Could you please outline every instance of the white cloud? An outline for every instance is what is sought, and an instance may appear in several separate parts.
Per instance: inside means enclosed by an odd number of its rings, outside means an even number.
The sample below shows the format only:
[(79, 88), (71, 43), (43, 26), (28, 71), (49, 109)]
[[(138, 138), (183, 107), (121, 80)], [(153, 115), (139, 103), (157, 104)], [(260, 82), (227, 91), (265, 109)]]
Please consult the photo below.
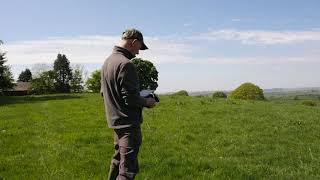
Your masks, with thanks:
[(189, 27), (193, 25), (193, 23), (184, 23), (183, 26), (185, 27)]
[(117, 37), (107, 36), (81, 36), (79, 37), (66, 38), (58, 37), (50, 38), (42, 40), (24, 41), (10, 43), (5, 45), (5, 49), (8, 53), (7, 52), (7, 56), (11, 64), (22, 64), (45, 63), (52, 63), (56, 57), (58, 53), (66, 54), (71, 62), (81, 63), (94, 62), (98, 62), (102, 61), (105, 57), (107, 52), (111, 50), (113, 46), (117, 41)]
[[(178, 35), (174, 36), (158, 37), (145, 37), (146, 43), (150, 49), (146, 51), (141, 51), (140, 57), (150, 60), (157, 65), (162, 64), (166, 64), (173, 65), (173, 70), (164, 68), (169, 66), (162, 66), (163, 70), (159, 75), (159, 90), (164, 92), (182, 89), (192, 90), (221, 89), (229, 89), (243, 81), (261, 82), (266, 87), (288, 86), (307, 85), (317, 85), (318, 80), (311, 77), (317, 77), (317, 71), (313, 70), (320, 66), (320, 53), (316, 42), (306, 53), (303, 48), (297, 55), (292, 55), (284, 53), (280, 55), (277, 53), (269, 56), (269, 51), (259, 55), (250, 54), (239, 56), (232, 56), (227, 53), (219, 53), (220, 55), (211, 52), (211, 44), (217, 44), (216, 40), (222, 40), (222, 47), (228, 48), (228, 40), (237, 40), (243, 43), (272, 45), (277, 44), (285, 45), (303, 41), (320, 40), (319, 35), (320, 30), (304, 31), (292, 31), (286, 34), (282, 32), (259, 31), (217, 30), (189, 38), (192, 34), (182, 36)], [(3, 45), (3, 50), (7, 51), (8, 64), (23, 64), (23, 66), (13, 66), (15, 77), (23, 70), (27, 67), (32, 69), (33, 73), (37, 71), (37, 66), (30, 64), (41, 63), (52, 64), (58, 53), (66, 54), (72, 64), (80, 63), (84, 65), (88, 74), (100, 67), (104, 60), (110, 53), (113, 47), (119, 40), (119, 36), (79, 36), (75, 37), (53, 37), (41, 40), (23, 41), (11, 42)], [(257, 73), (256, 68), (264, 69), (264, 67), (268, 67), (265, 71)], [(194, 74), (190, 73), (189, 65), (194, 68)], [(280, 68), (281, 70), (274, 72), (271, 68)], [(187, 64), (187, 66), (174, 66), (175, 64)], [(210, 43), (203, 43), (203, 39), (207, 39)], [(251, 47), (245, 46), (251, 53)], [(223, 72), (219, 72), (219, 68), (224, 68)], [(285, 67), (290, 67), (295, 70), (289, 70)], [(298, 74), (296, 69), (301, 69)], [(226, 66), (214, 66), (216, 65), (228, 65)], [(300, 78), (299, 83), (295, 80)], [(207, 70), (213, 68), (212, 72)], [(243, 46), (241, 43), (236, 46)], [(208, 68), (200, 69), (204, 67), (210, 67)], [(248, 72), (252, 70), (256, 72)]]
[(254, 20), (251, 18), (234, 18), (232, 19), (231, 20), (231, 21), (236, 22), (251, 22)]
[[(198, 41), (205, 39), (209, 41), (216, 40), (237, 40), (247, 44), (285, 44), (304, 41), (320, 41), (320, 31), (313, 30), (311, 31), (291, 31), (285, 32), (263, 31), (246, 31), (228, 30), (224, 29), (222, 30), (210, 31), (202, 35), (183, 38), (175, 36), (159, 37), (145, 37), (146, 43), (150, 49), (146, 51), (141, 51), (139, 57), (150, 60), (156, 64), (247, 64), (273, 64), (296, 63), (318, 63), (320, 60), (319, 53), (304, 54), (297, 56), (284, 55), (280, 57), (269, 57), (267, 52), (265, 56), (255, 57), (251, 56), (245, 57), (239, 57), (217, 56), (209, 52), (203, 52), (209, 50), (203, 50), (205, 45)], [(12, 42), (4, 45), (4, 49), (8, 52), (7, 55), (9, 64), (23, 64), (46, 63), (53, 63), (58, 53), (66, 54), (71, 63), (102, 63), (106, 57), (112, 50), (113, 46), (118, 42), (119, 36), (79, 36), (77, 37), (53, 37), (41, 40), (23, 41)], [(205, 56), (198, 56), (203, 54), (208, 54)]]
[(215, 57), (211, 57), (204, 59), (198, 63), (201, 64), (216, 64), (242, 65), (273, 65), (290, 64), (294, 64), (309, 63), (307, 64), (314, 63), (320, 63), (319, 57), (313, 56), (302, 56), (298, 57), (247, 57), (235, 58)]
[[(113, 46), (117, 44), (119, 40), (119, 36), (80, 36), (78, 37), (66, 38), (58, 37), (50, 38), (42, 40), (22, 41), (5, 44), (4, 49), (8, 52), (7, 55), (10, 64), (23, 64), (46, 63), (52, 63), (55, 59), (58, 53), (66, 54), (69, 60), (73, 63), (101, 63), (112, 50)], [(168, 38), (146, 37), (145, 39), (146, 43), (150, 49), (147, 51), (140, 51), (141, 55), (145, 58), (149, 59), (158, 64), (163, 63), (179, 62), (182, 63), (185, 55), (193, 51), (193, 46), (182, 43), (176, 42), (172, 38)]]
[(221, 30), (211, 30), (208, 32), (197, 36), (193, 36), (192, 39), (213, 40), (231, 40), (240, 41), (244, 44), (263, 44), (267, 45), (282, 44), (287, 44), (303, 42), (308, 41), (320, 41), (320, 30), (300, 31), (275, 31), (253, 30), (246, 30), (240, 31), (242, 30), (228, 29), (223, 29)]

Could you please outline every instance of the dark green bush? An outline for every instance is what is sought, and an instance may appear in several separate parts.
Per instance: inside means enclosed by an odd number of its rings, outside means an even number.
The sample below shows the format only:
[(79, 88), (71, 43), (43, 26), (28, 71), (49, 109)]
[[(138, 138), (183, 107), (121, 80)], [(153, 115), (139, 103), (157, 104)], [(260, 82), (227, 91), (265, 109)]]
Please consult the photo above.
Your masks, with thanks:
[(171, 95), (185, 96), (189, 96), (188, 92), (185, 90), (181, 90), (179, 91), (174, 93)]
[(158, 78), (158, 72), (156, 68), (151, 61), (140, 59), (142, 58), (135, 58), (131, 61), (135, 64), (137, 72), (139, 79), (140, 90), (149, 89), (156, 90), (157, 86), (158, 88), (158, 82), (157, 84)]
[(241, 85), (240, 86), (230, 93), (229, 98), (231, 99), (235, 99), (252, 100), (265, 100), (264, 93), (263, 95), (263, 90), (259, 87), (251, 83), (245, 83)]
[(89, 91), (94, 92), (100, 92), (101, 86), (101, 69), (100, 69), (98, 70), (97, 70), (91, 73), (91, 76), (87, 79), (86, 83), (86, 87), (87, 87)]
[(313, 101), (309, 100), (305, 100), (307, 101), (303, 101), (302, 104), (308, 106), (317, 106), (317, 103)]
[(227, 96), (224, 92), (220, 91), (217, 91), (212, 94), (212, 98), (216, 99), (219, 98), (227, 98)]

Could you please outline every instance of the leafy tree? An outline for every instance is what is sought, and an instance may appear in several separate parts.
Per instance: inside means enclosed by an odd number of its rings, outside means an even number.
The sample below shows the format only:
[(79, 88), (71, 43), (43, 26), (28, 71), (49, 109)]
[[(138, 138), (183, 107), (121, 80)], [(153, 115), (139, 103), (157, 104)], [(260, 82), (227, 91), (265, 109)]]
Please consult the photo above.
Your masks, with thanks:
[(264, 93), (263, 95), (263, 90), (259, 87), (251, 83), (245, 83), (241, 85), (240, 86), (230, 93), (229, 98), (231, 99), (235, 99), (252, 100), (265, 100)]
[(101, 84), (101, 70), (97, 70), (93, 72), (86, 82), (86, 86), (88, 89), (89, 90), (93, 92), (100, 92)]
[(21, 72), (18, 78), (18, 81), (25, 82), (30, 82), (32, 79), (32, 74), (30, 70), (29, 69), (25, 69), (27, 70)]
[(223, 99), (227, 98), (227, 96), (224, 92), (220, 91), (217, 91), (212, 94), (212, 98), (216, 99), (221, 98), (225, 98)]
[(181, 90), (179, 91), (174, 93), (171, 95), (178, 96), (189, 96), (188, 92), (185, 90)]
[[(0, 93), (4, 90), (8, 89), (13, 87), (13, 78), (12, 74), (10, 70), (10, 67), (6, 65), (4, 65), (7, 61), (5, 55), (5, 53), (2, 53), (0, 50)], [(0, 44), (1, 46), (2, 42), (0, 39)]]
[(31, 81), (31, 84), (32, 88), (31, 88), (33, 93), (38, 94), (44, 94), (57, 92), (55, 90), (55, 72), (51, 70), (49, 71), (45, 71), (38, 75), (40, 76), (36, 78)]
[(73, 76), (70, 83), (71, 85), (71, 91), (74, 92), (78, 92), (76, 93), (82, 92), (84, 88), (83, 86), (82, 71), (80, 68), (81, 67), (76, 67), (78, 68), (75, 68), (73, 72)]
[(158, 86), (158, 82), (157, 84), (158, 78), (158, 72), (152, 62), (148, 61), (149, 60), (144, 60), (140, 58), (136, 58), (131, 61), (136, 65), (137, 73), (139, 78), (140, 86), (140, 90), (146, 89), (150, 89), (155, 90)]
[(54, 62), (54, 65), (53, 70), (55, 74), (55, 87), (56, 91), (62, 93), (66, 93), (70, 92), (70, 82), (72, 78), (72, 71), (70, 67), (70, 63), (66, 56), (64, 55), (58, 54), (57, 58)]

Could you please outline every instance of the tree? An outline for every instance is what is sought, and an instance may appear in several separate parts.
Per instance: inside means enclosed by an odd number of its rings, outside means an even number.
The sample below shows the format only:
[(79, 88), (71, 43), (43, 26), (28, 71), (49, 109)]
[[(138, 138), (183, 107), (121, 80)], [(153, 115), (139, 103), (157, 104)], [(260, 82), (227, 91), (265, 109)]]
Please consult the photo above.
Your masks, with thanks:
[(100, 92), (101, 84), (101, 70), (97, 70), (93, 72), (86, 82), (86, 86), (90, 91), (95, 92)]
[(70, 83), (71, 85), (71, 91), (74, 92), (78, 92), (76, 93), (82, 92), (84, 88), (83, 85), (82, 72), (83, 72), (81, 68), (79, 66), (74, 69), (72, 78)]
[(223, 99), (227, 98), (227, 96), (224, 92), (220, 91), (217, 91), (212, 94), (212, 98), (216, 99), (223, 98)]
[(179, 96), (189, 96), (188, 92), (185, 90), (182, 90), (178, 91), (170, 95)]
[(25, 82), (30, 82), (32, 79), (32, 75), (31, 71), (27, 68), (26, 70), (21, 72), (18, 78), (18, 81)]
[(241, 85), (233, 91), (232, 91), (228, 97), (228, 98), (233, 99), (253, 100), (265, 100), (264, 93), (263, 95), (263, 90), (258, 86), (251, 83), (244, 83)]
[[(10, 67), (6, 65), (4, 65), (7, 61), (5, 55), (5, 53), (2, 53), (0, 50), (0, 93), (4, 90), (9, 89), (13, 87), (13, 78), (12, 74), (10, 70)], [(0, 39), (0, 44), (1, 46), (2, 42)]]
[(57, 58), (54, 62), (54, 66), (53, 70), (55, 74), (55, 88), (57, 92), (64, 93), (69, 93), (70, 91), (70, 82), (72, 78), (72, 71), (70, 67), (70, 63), (66, 56), (64, 55), (58, 54)]
[(137, 71), (137, 72), (139, 79), (140, 86), (140, 90), (146, 89), (150, 89), (155, 90), (158, 86), (158, 82), (157, 84), (158, 78), (158, 72), (152, 62), (148, 61), (149, 60), (144, 60), (140, 58), (136, 58), (131, 61), (135, 64)]
[(45, 71), (38, 75), (40, 76), (36, 78), (31, 81), (31, 84), (32, 88), (31, 88), (33, 93), (38, 94), (44, 94), (57, 92), (55, 90), (55, 72), (51, 70), (49, 71)]

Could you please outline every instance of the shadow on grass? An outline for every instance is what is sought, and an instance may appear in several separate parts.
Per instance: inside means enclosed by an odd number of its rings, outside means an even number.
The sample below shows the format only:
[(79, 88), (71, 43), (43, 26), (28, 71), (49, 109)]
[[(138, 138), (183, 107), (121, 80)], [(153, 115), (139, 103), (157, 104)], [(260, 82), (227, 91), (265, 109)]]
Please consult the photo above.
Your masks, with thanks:
[(83, 97), (78, 95), (62, 94), (56, 94), (52, 95), (39, 95), (21, 96), (0, 96), (0, 106), (2, 106), (12, 104), (18, 104), (31, 103), (35, 103), (44, 101), (57, 100), (63, 100), (74, 99), (83, 98)]

